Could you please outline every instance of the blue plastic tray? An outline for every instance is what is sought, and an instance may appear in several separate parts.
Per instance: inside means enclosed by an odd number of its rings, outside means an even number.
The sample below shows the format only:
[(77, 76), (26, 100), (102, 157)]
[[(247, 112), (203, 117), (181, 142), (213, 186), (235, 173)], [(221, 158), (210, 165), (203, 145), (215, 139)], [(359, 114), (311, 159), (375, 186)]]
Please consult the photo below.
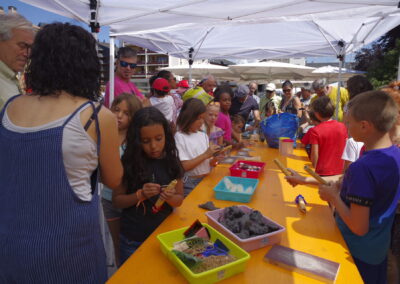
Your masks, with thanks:
[[(246, 203), (250, 202), (251, 199), (259, 182), (258, 179), (246, 178), (234, 177), (230, 176), (226, 176), (220, 181), (214, 189), (215, 194), (215, 198), (219, 200), (225, 200)], [(226, 188), (225, 184), (224, 179), (228, 179), (234, 184), (241, 184), (245, 191), (248, 187), (252, 187), (251, 192), (232, 192)]]

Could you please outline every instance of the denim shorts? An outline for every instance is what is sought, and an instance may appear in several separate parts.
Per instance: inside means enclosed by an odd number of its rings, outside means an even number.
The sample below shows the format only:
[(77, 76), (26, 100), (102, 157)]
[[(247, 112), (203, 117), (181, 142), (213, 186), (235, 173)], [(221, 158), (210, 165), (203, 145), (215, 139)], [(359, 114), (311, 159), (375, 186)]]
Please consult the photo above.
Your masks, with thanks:
[(103, 208), (104, 215), (107, 221), (112, 221), (121, 218), (122, 210), (120, 209), (115, 208), (112, 206), (112, 202), (106, 199), (102, 198), (101, 200)]
[(122, 234), (120, 234), (120, 265), (121, 265), (136, 251), (143, 242), (134, 241), (130, 240), (125, 236)]
[(184, 180), (184, 197), (185, 197), (190, 194), (191, 191), (201, 182), (204, 177), (196, 178), (189, 177), (185, 177)]

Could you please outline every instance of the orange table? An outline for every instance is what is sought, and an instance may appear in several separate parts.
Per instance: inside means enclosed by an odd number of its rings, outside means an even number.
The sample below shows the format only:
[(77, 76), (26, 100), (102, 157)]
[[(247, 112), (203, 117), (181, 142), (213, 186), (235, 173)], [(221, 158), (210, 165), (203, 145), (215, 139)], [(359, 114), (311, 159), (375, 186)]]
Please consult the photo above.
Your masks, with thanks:
[[(282, 237), (281, 245), (302, 251), (340, 263), (339, 273), (336, 283), (363, 283), (356, 267), (327, 204), (319, 198), (317, 189), (309, 186), (300, 186), (293, 188), (284, 180), (283, 175), (272, 161), (276, 157), (289, 167), (304, 173), (302, 169), (305, 163), (309, 163), (304, 150), (294, 150), (294, 155), (288, 158), (284, 157), (279, 157), (278, 150), (269, 148), (264, 145), (259, 144), (251, 147), (253, 156), (260, 156), (266, 165), (257, 188), (250, 203), (244, 204), (260, 211), (264, 215), (286, 227)], [(229, 175), (229, 166), (219, 164), (184, 201), (181, 207), (177, 208), (156, 230), (113, 276), (108, 283), (112, 284), (133, 283), (186, 283), (185, 279), (170, 261), (161, 252), (156, 236), (161, 233), (188, 226), (196, 219), (206, 223), (205, 210), (198, 208), (198, 204), (211, 200), (218, 207), (227, 207), (238, 203), (227, 201), (221, 201), (214, 198), (213, 188), (224, 176)], [(304, 275), (264, 262), (263, 258), (270, 246), (250, 252), (251, 256), (245, 272), (220, 282), (220, 283), (228, 283), (321, 283)], [(308, 211), (306, 215), (302, 215), (298, 210), (294, 202), (295, 197), (301, 193), (308, 203)]]

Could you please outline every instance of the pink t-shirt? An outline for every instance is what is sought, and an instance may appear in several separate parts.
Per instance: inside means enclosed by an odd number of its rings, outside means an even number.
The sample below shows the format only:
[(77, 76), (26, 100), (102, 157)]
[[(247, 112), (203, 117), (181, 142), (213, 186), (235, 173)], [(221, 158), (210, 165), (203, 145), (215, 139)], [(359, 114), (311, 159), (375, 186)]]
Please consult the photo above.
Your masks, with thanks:
[[(114, 79), (114, 99), (122, 93), (126, 93), (135, 94), (139, 99), (143, 99), (144, 97), (143, 95), (136, 86), (135, 84), (130, 81), (126, 82), (122, 80), (117, 76), (115, 76)], [(110, 100), (109, 95), (110, 97), (109, 90), (109, 83), (111, 82), (107, 82), (106, 87), (104, 102), (104, 105), (109, 108), (110, 107), (112, 102), (108, 101)]]
[(221, 112), (220, 111), (216, 122), (215, 125), (220, 128), (224, 131), (224, 140), (231, 141), (232, 139), (232, 134), (231, 136), (232, 130), (232, 125), (231, 120), (229, 114), (225, 114)]

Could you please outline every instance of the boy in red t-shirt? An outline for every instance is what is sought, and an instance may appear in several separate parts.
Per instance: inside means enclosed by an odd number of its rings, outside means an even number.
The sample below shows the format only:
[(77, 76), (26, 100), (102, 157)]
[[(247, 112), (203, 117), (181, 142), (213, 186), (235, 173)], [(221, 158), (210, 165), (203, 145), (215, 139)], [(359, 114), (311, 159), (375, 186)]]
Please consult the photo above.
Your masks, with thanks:
[(347, 135), (347, 131), (344, 124), (330, 118), (334, 115), (334, 107), (329, 97), (324, 96), (317, 99), (312, 103), (311, 108), (316, 116), (321, 122), (320, 124), (310, 129), (309, 139), (311, 146), (311, 153), (310, 157), (312, 164), (315, 168), (317, 173), (322, 176), (340, 175), (343, 172), (344, 162), (341, 158), (346, 143)]

